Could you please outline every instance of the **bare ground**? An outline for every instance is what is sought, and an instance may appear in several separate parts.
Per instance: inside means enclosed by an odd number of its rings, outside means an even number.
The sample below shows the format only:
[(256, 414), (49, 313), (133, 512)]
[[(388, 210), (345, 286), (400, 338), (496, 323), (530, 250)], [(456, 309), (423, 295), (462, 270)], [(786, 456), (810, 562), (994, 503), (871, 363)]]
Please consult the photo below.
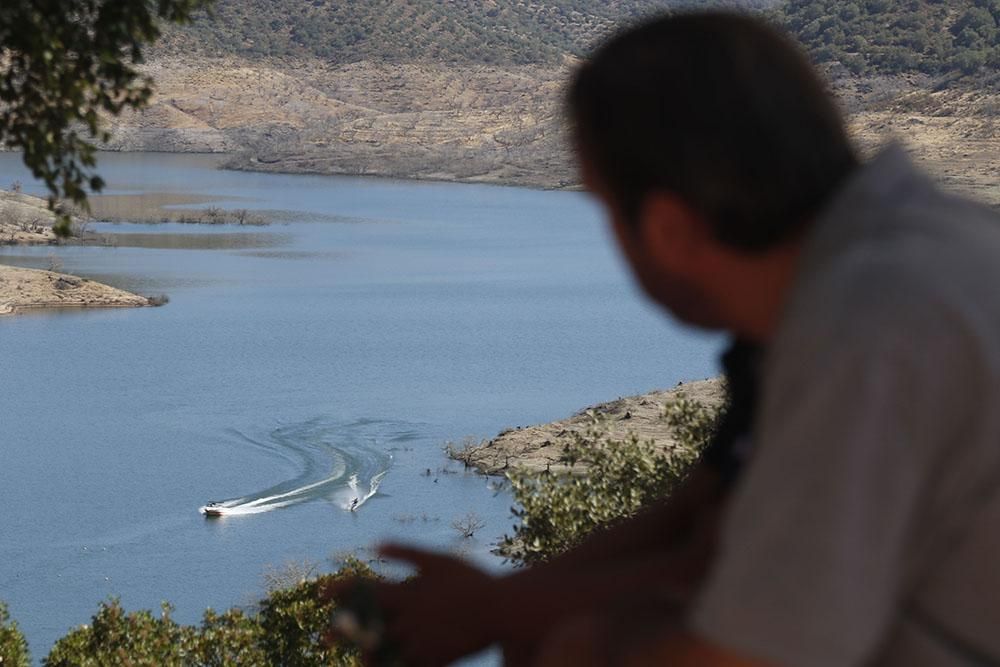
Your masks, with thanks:
[(100, 283), (69, 275), (41, 270), (18, 268), (0, 265), (0, 315), (12, 314), (32, 309), (110, 307), (138, 307), (151, 305), (149, 299)]
[[(11, 267), (0, 264), (0, 316), (32, 309), (101, 307), (135, 307), (152, 305), (148, 298), (93, 281), (57, 272)], [(54, 216), (47, 208), (45, 200), (20, 193), (0, 191), (0, 245), (49, 245), (59, 242), (52, 230)]]
[(568, 418), (544, 424), (508, 430), (487, 441), (458, 448), (450, 447), (450, 455), (485, 474), (498, 475), (512, 468), (561, 471), (566, 467), (558, 463), (566, 446), (574, 441), (574, 433), (583, 435), (597, 423), (601, 423), (601, 432), (613, 440), (621, 440), (632, 434), (644, 441), (652, 441), (658, 449), (669, 450), (675, 442), (672, 430), (663, 417), (665, 407), (669, 402), (682, 396), (699, 402), (709, 407), (719, 407), (724, 399), (724, 385), (720, 378), (678, 384), (670, 390), (659, 390), (636, 396), (626, 397), (589, 407)]
[[(115, 121), (112, 149), (230, 153), (229, 168), (294, 173), (357, 174), (559, 188), (577, 186), (579, 181), (568, 146), (562, 111), (563, 90), (575, 63), (569, 60), (559, 67), (525, 66), (463, 66), (440, 63), (389, 64), (369, 61), (338, 65), (314, 61), (252, 61), (194, 58), (187, 61), (163, 60), (146, 68), (157, 79), (159, 91), (150, 109), (141, 114), (127, 114)], [(891, 138), (904, 142), (919, 161), (947, 186), (1000, 207), (1000, 94), (995, 83), (942, 85), (924, 76), (909, 75), (892, 77), (840, 77), (831, 85), (846, 109), (852, 134), (864, 154), (870, 154)]]
[(56, 243), (57, 239), (52, 230), (54, 215), (48, 208), (44, 200), (17, 192), (0, 191), (0, 245), (44, 245)]
[(904, 144), (918, 163), (931, 173), (947, 188), (1000, 208), (1000, 94), (995, 85), (942, 87), (923, 77), (913, 76), (893, 78), (851, 79), (840, 82), (837, 89), (848, 110), (849, 127), (855, 140), (864, 155), (871, 155), (888, 141), (895, 140)]
[(355, 174), (561, 187), (577, 181), (564, 138), (559, 102), (568, 68), (468, 66), (417, 63), (397, 65), (363, 62), (336, 66), (318, 62), (254, 62), (205, 59), (188, 63), (169, 61), (151, 64), (146, 70), (157, 79), (158, 91), (150, 109), (141, 114), (127, 114), (114, 122), (113, 150), (231, 152), (230, 167), (260, 171)]

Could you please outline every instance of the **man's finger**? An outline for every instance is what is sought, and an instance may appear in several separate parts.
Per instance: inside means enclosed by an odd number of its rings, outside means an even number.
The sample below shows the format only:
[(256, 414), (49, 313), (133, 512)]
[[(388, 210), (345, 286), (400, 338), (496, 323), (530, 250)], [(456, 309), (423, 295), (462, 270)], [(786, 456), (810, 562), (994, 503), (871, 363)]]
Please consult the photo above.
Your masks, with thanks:
[(361, 581), (357, 578), (339, 578), (322, 583), (319, 588), (318, 598), (322, 603), (326, 603), (344, 596)]
[(419, 570), (423, 572), (431, 570), (454, 566), (456, 561), (453, 557), (438, 553), (417, 548), (395, 544), (385, 544), (378, 548), (379, 555), (386, 558), (407, 562), (413, 565)]

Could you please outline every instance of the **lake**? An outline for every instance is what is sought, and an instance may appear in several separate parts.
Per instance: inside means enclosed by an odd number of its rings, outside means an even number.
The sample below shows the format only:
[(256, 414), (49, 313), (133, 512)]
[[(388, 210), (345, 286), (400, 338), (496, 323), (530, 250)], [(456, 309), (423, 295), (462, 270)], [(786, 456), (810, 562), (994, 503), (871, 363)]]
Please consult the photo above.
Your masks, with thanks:
[[(265, 570), (291, 562), (321, 561), (391, 538), (465, 553), (488, 568), (504, 568), (489, 546), (512, 527), (509, 494), (443, 456), (444, 442), (492, 437), (501, 429), (561, 418), (594, 403), (715, 374), (719, 340), (678, 326), (640, 298), (617, 255), (596, 205), (583, 193), (362, 178), (242, 173), (217, 170), (217, 157), (161, 154), (100, 154), (99, 163), (110, 194), (167, 193), (192, 196), (222, 208), (259, 210), (276, 222), (268, 227), (97, 224), (92, 230), (118, 236), (117, 247), (0, 248), (0, 262), (77, 274), (145, 294), (168, 294), (171, 302), (160, 308), (29, 313), (0, 320), (0, 596), (25, 632), (37, 661), (69, 628), (88, 621), (100, 601), (118, 595), (127, 609), (157, 608), (163, 599), (175, 604), (177, 621), (195, 624), (206, 606), (223, 609), (259, 598)], [(0, 187), (20, 180), (28, 194), (45, 194), (24, 172), (18, 155), (0, 153)], [(487, 524), (473, 539), (461, 539), (450, 524), (471, 511)], [(223, 501), (231, 515), (207, 520), (198, 510), (209, 501)]]

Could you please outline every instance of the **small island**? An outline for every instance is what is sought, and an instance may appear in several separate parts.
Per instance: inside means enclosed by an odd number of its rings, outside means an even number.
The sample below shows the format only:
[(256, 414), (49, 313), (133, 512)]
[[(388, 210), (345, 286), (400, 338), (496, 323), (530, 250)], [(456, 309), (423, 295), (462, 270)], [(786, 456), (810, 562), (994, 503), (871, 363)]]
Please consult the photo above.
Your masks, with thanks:
[(18, 268), (0, 265), (0, 315), (6, 315), (34, 309), (114, 307), (139, 307), (155, 305), (151, 299), (100, 283), (70, 275), (44, 270)]
[[(160, 300), (155, 300), (87, 279), (52, 271), (12, 267), (0, 264), (0, 315), (7, 315), (34, 309), (112, 307), (140, 307), (160, 304)], [(48, 210), (45, 200), (18, 192), (0, 192), (0, 245), (53, 245), (59, 242), (52, 229), (54, 215)]]

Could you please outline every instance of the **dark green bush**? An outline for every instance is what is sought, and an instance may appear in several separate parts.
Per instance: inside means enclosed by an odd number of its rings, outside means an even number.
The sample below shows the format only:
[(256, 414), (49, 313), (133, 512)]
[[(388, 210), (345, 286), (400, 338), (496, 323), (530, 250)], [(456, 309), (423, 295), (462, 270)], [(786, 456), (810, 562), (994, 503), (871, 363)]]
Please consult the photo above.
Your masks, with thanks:
[(156, 617), (148, 610), (126, 613), (116, 598), (101, 605), (91, 624), (79, 627), (58, 641), (44, 661), (48, 667), (83, 667), (113, 665), (184, 665), (195, 640), (196, 629), (176, 624), (170, 616), (170, 607), (164, 603), (160, 617)]
[(0, 667), (29, 667), (30, 661), (27, 643), (16, 623), (10, 619), (6, 605), (0, 601)]
[[(335, 603), (320, 603), (319, 594), (324, 586), (344, 578), (378, 578), (373, 570), (357, 559), (348, 559), (336, 573), (299, 579), (289, 586), (269, 591), (254, 614), (235, 608), (220, 614), (208, 609), (200, 626), (187, 626), (176, 623), (171, 616), (171, 606), (164, 604), (159, 617), (147, 610), (126, 612), (116, 598), (101, 604), (91, 623), (74, 629), (56, 643), (44, 661), (45, 667), (268, 667), (279, 665), (286, 667), (354, 666), (361, 664), (356, 651), (350, 647), (338, 645), (329, 646), (323, 641)], [(30, 667), (27, 645), (16, 624), (10, 621), (5, 606), (0, 602), (0, 667)]]
[(262, 646), (265, 641), (261, 627), (256, 618), (246, 615), (241, 609), (231, 609), (219, 615), (210, 609), (204, 613), (202, 625), (195, 634), (186, 658), (187, 663), (208, 667), (236, 667), (242, 665), (260, 665), (267, 664)]
[(265, 664), (292, 667), (309, 667), (325, 665), (349, 665), (360, 664), (354, 651), (343, 646), (327, 647), (322, 640), (322, 634), (327, 628), (334, 603), (320, 604), (319, 593), (322, 587), (337, 579), (355, 577), (374, 577), (372, 570), (358, 560), (350, 560), (337, 573), (303, 581), (291, 588), (275, 590), (264, 599), (256, 619), (260, 626), (262, 639), (260, 646), (266, 659)]
[(517, 471), (507, 474), (517, 506), (511, 511), (521, 524), (515, 526), (514, 533), (503, 538), (498, 551), (517, 564), (529, 564), (545, 560), (575, 545), (596, 528), (631, 516), (644, 506), (667, 495), (697, 458), (714, 431), (719, 412), (692, 400), (680, 397), (666, 406), (664, 417), (672, 428), (676, 442), (670, 449), (662, 450), (633, 436), (621, 441), (608, 438), (599, 422), (586, 434), (575, 434), (573, 443), (564, 452), (562, 461), (575, 469), (568, 473)]
[(856, 74), (876, 70), (888, 73), (920, 71), (932, 74), (945, 74), (956, 71), (966, 74), (980, 73), (991, 65), (994, 52), (1000, 48), (1000, 4), (995, 0), (963, 0), (948, 3), (925, 0), (875, 0), (844, 2), (837, 0), (790, 0), (781, 7), (780, 18), (786, 26), (806, 47), (817, 62), (840, 62)]

